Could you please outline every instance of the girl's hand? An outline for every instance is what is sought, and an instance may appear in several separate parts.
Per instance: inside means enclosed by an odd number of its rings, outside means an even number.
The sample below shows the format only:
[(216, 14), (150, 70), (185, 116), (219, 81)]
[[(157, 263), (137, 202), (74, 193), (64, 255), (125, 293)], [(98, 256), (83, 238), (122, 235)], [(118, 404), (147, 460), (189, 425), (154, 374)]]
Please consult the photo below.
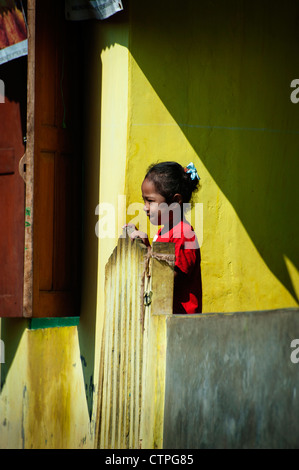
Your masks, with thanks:
[(126, 224), (122, 227), (123, 229), (127, 227), (133, 229), (131, 233), (128, 233), (132, 241), (137, 238), (141, 239), (144, 244), (148, 247), (150, 247), (150, 242), (149, 244), (148, 236), (145, 232), (139, 231), (135, 225), (131, 223), (127, 223), (129, 224)]
[(148, 247), (150, 247), (150, 244), (148, 239), (148, 235), (144, 232), (136, 230), (134, 230), (130, 235), (131, 240), (133, 241), (135, 239), (141, 239), (144, 244)]
[(122, 228), (123, 229), (127, 227), (132, 228), (135, 230), (137, 230), (137, 228), (134, 224), (130, 223), (123, 225)]

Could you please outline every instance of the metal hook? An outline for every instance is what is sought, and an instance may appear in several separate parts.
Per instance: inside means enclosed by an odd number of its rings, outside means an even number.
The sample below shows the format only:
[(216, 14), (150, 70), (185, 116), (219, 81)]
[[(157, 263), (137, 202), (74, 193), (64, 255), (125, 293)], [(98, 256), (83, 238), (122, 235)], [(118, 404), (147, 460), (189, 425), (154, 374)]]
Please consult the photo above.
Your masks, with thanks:
[(26, 151), (25, 153), (21, 158), (19, 162), (19, 173), (22, 178), (26, 184), (26, 162), (27, 164), (26, 155)]

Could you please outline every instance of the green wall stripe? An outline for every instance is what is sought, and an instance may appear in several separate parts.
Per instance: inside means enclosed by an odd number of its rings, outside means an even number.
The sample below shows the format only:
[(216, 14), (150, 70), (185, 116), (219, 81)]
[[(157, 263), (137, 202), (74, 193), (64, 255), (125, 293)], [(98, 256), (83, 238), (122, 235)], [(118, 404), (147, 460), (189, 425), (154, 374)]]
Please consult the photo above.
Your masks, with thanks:
[(62, 327), (77, 326), (79, 323), (79, 317), (54, 317), (52, 318), (34, 318), (30, 319), (29, 324), (29, 329), (33, 330), (36, 329), (51, 328), (58, 327)]

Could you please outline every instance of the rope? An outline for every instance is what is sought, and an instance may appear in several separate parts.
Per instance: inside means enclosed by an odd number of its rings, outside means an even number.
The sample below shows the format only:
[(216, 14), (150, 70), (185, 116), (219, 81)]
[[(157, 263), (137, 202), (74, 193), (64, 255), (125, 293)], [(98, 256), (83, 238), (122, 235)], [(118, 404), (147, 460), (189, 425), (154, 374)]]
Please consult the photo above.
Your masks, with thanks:
[[(153, 247), (150, 247), (147, 253), (144, 257), (144, 267), (142, 275), (141, 286), (141, 296), (140, 300), (141, 304), (141, 315), (140, 322), (142, 323), (142, 327), (144, 330), (144, 313), (145, 309), (144, 300), (144, 294), (148, 289), (149, 281), (151, 277), (150, 268), (150, 259), (153, 258), (159, 261), (166, 262), (169, 266), (173, 268), (175, 263), (175, 255), (173, 254), (156, 253), (153, 251)], [(136, 229), (127, 225), (123, 230), (123, 237), (125, 238)]]
[[(151, 258), (159, 261), (166, 262), (170, 267), (174, 268), (175, 258), (175, 254), (169, 254), (157, 253), (153, 252), (152, 246), (144, 257), (144, 268), (142, 276), (141, 289), (141, 317), (140, 321), (144, 330), (144, 310), (145, 312), (144, 297), (145, 293), (147, 290), (150, 278), (151, 278), (150, 267), (150, 262)], [(147, 280), (147, 287), (145, 290), (145, 280)]]

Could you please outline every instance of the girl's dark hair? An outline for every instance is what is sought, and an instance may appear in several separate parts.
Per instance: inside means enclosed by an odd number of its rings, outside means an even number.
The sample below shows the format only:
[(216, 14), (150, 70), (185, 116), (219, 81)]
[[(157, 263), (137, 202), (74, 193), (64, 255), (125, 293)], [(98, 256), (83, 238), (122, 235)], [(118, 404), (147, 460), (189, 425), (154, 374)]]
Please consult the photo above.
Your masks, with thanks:
[(196, 178), (192, 180), (190, 174), (186, 172), (183, 166), (176, 162), (170, 161), (153, 164), (147, 169), (146, 178), (153, 182), (158, 193), (160, 193), (165, 199), (168, 204), (172, 203), (175, 194), (181, 194), (184, 203), (188, 203), (191, 202), (192, 196), (199, 188), (199, 180)]

